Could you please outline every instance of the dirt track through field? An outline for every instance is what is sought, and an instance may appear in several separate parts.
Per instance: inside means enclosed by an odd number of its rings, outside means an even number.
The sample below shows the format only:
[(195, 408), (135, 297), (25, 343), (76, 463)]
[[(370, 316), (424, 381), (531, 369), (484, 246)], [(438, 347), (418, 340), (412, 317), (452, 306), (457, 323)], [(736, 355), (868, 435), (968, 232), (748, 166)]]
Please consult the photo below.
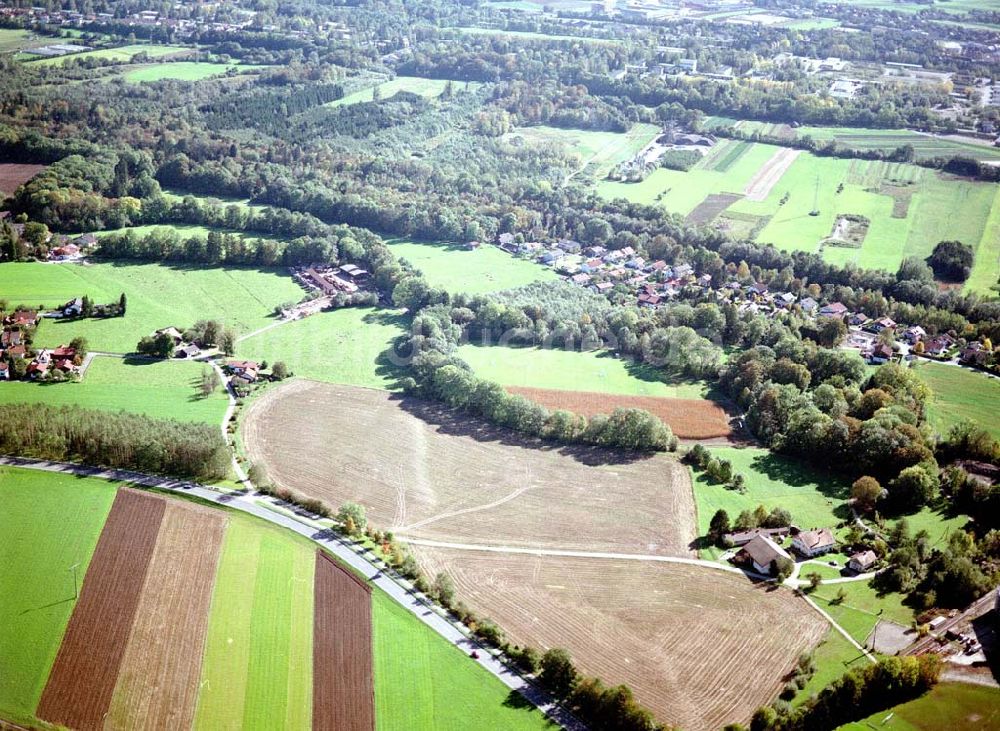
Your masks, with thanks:
[(262, 463), (275, 481), (338, 506), (349, 500), (363, 503), (372, 522), (411, 537), (442, 541), (496, 543), (514, 546), (692, 556), (690, 545), (696, 534), (695, 513), (688, 470), (667, 455), (641, 455), (587, 447), (557, 445), (530, 440), (436, 404), (394, 397), (386, 392), (296, 380), (269, 392), (250, 407), (244, 422), (244, 437), (251, 461)]
[(127, 489), (119, 489), (85, 577), (77, 604), (72, 615), (36, 713), (41, 719), (76, 729), (97, 729), (102, 727), (110, 704), (165, 508), (164, 499)]
[(312, 731), (374, 731), (375, 722), (373, 671), (371, 588), (319, 549), (316, 554), (314, 593), (313, 708)]
[(509, 392), (519, 394), (551, 410), (564, 409), (589, 417), (599, 413), (610, 414), (616, 407), (646, 409), (668, 425), (676, 436), (683, 439), (705, 439), (731, 436), (732, 431), (729, 424), (729, 417), (725, 410), (715, 402), (701, 399), (680, 399), (646, 396), (631, 396), (579, 391), (569, 391), (523, 387), (506, 387)]
[(227, 522), (226, 513), (172, 500), (167, 505), (123, 660), (105, 729), (186, 729), (192, 726), (199, 687), (200, 673), (220, 547)]
[(660, 720), (691, 731), (715, 730), (730, 722), (747, 722), (755, 709), (772, 701), (783, 684), (783, 675), (792, 668), (800, 652), (811, 650), (827, 630), (827, 624), (787, 589), (769, 590), (763, 585), (701, 567), (603, 559), (506, 554), (412, 546), (422, 568), (429, 577), (445, 570), (455, 581), (457, 593), (469, 606), (499, 623), (513, 643), (566, 648), (583, 672), (601, 677), (606, 684), (628, 683), (639, 701), (651, 709)]
[(786, 148), (781, 148), (775, 152), (771, 158), (761, 166), (747, 184), (743, 192), (747, 199), (753, 201), (765, 201), (772, 189), (800, 154), (801, 150)]

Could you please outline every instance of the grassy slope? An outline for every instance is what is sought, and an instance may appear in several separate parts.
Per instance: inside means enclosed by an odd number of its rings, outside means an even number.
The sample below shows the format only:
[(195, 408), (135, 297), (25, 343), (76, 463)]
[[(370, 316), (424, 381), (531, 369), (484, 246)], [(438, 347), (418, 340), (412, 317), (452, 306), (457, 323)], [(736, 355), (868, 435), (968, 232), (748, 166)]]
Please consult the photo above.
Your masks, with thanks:
[(457, 731), (471, 728), (520, 730), (549, 728), (541, 713), (531, 708), (526, 709), (507, 703), (507, 690), (460, 650), (445, 643), (408, 611), (380, 592), (373, 595), (376, 711), (378, 731)]
[[(710, 484), (701, 474), (694, 480), (694, 494), (697, 506), (699, 535), (704, 535), (715, 512), (721, 508), (726, 510), (733, 521), (742, 510), (752, 510), (761, 503), (767, 508), (782, 507), (790, 511), (795, 524), (803, 528), (824, 527), (834, 528), (842, 519), (836, 512), (848, 496), (849, 484), (813, 470), (802, 464), (763, 449), (751, 448), (713, 447), (709, 449), (713, 456), (731, 461), (734, 472), (744, 474), (748, 492), (741, 494), (722, 485)], [(717, 549), (707, 549), (709, 555), (717, 555)]]
[(557, 279), (557, 275), (550, 269), (533, 262), (514, 257), (496, 247), (487, 245), (472, 251), (465, 250), (462, 246), (396, 239), (388, 242), (389, 247), (398, 258), (406, 259), (423, 273), (431, 285), (443, 288), (452, 293), (480, 294), (518, 287), (532, 282)]
[(841, 727), (842, 731), (868, 731), (873, 728), (884, 729), (888, 731), (987, 731), (1000, 727), (1000, 689), (961, 683), (940, 683), (928, 693), (917, 699), (871, 715), (867, 718)]
[(973, 267), (965, 286), (965, 291), (973, 291), (987, 294), (994, 294), (1000, 280), (1000, 187), (998, 187), (993, 201), (992, 208), (984, 228), (983, 235), (976, 251)]
[(702, 381), (677, 381), (669, 384), (661, 381), (654, 370), (640, 366), (631, 366), (623, 360), (604, 352), (577, 352), (554, 349), (487, 347), (466, 344), (458, 348), (458, 355), (469, 364), (478, 375), (505, 385), (570, 390), (590, 391), (626, 395), (656, 396), (678, 398), (704, 398), (708, 391), (708, 385)]
[(88, 408), (116, 411), (122, 410), (162, 418), (217, 424), (221, 421), (228, 401), (221, 388), (207, 398), (201, 398), (197, 390), (201, 372), (207, 366), (186, 361), (131, 361), (110, 357), (95, 357), (82, 381), (78, 383), (44, 383), (20, 382), (0, 383), (0, 403), (39, 402), (55, 405), (73, 404)]
[(924, 362), (916, 366), (917, 372), (932, 390), (933, 394), (928, 410), (928, 420), (939, 433), (945, 436), (950, 428), (964, 419), (971, 419), (987, 430), (996, 438), (1000, 438), (1000, 421), (996, 418), (1000, 410), (1000, 379), (990, 377), (982, 373), (953, 366)]
[(196, 728), (308, 728), (311, 718), (313, 585), (312, 563), (314, 555), (307, 542), (291, 539), (288, 533), (243, 516), (233, 515), (224, 542), (214, 594), (202, 671), (203, 677), (195, 724)]
[[(913, 619), (913, 611), (902, 604), (904, 595), (893, 593), (880, 596), (868, 581), (856, 581), (837, 584), (820, 585), (810, 596), (820, 607), (826, 611), (862, 646), (873, 629), (878, 618), (878, 611), (883, 610), (881, 619), (909, 627)], [(842, 603), (832, 602), (841, 589), (847, 595)]]
[(536, 126), (519, 128), (511, 133), (511, 137), (522, 137), (533, 144), (559, 143), (580, 156), (581, 162), (590, 165), (592, 177), (599, 180), (605, 177), (614, 166), (631, 158), (659, 134), (659, 126), (648, 124), (636, 124), (626, 133), (620, 133), (559, 128), (546, 126)]
[(298, 321), (281, 325), (240, 342), (236, 353), (241, 357), (275, 362), (282, 359), (296, 375), (316, 380), (377, 388), (388, 388), (394, 380), (393, 367), (382, 357), (393, 341), (404, 331), (401, 316), (389, 311), (370, 308), (345, 308), (330, 312), (322, 312)]
[(136, 68), (125, 73), (122, 77), (128, 82), (148, 82), (169, 79), (188, 81), (195, 81), (226, 73), (231, 68), (240, 68), (240, 64), (232, 63), (206, 63), (180, 61), (169, 63), (163, 63)]
[[(136, 55), (145, 51), (152, 59), (177, 53), (191, 49), (179, 46), (170, 46), (153, 44), (147, 45), (134, 44), (114, 48), (83, 52), (62, 57), (48, 58), (30, 62), (37, 65), (60, 65), (70, 59), (92, 58), (122, 62), (126, 62)], [(61, 41), (54, 40), (54, 44)]]
[(79, 335), (87, 338), (91, 349), (113, 352), (131, 352), (140, 338), (159, 328), (173, 325), (183, 329), (200, 319), (218, 319), (241, 334), (267, 325), (274, 306), (286, 301), (297, 301), (303, 292), (285, 271), (242, 268), (213, 268), (143, 264), (96, 264), (88, 266), (27, 263), (23, 264), (0, 264), (0, 298), (15, 303), (56, 305), (87, 293), (96, 303), (116, 301), (123, 290), (128, 297), (128, 312), (124, 318), (96, 319), (69, 322), (45, 321), (39, 328), (35, 345), (53, 346)]
[(798, 705), (825, 687), (851, 669), (866, 666), (868, 662), (861, 653), (838, 632), (831, 627), (824, 639), (813, 651), (813, 658), (816, 665), (816, 671), (804, 688), (793, 698), (793, 705)]
[(33, 715), (75, 604), (70, 567), (79, 563), (77, 571), (81, 583), (114, 498), (116, 488), (109, 482), (9, 468), (0, 468), (0, 571), (0, 674), (0, 716), (29, 721)]

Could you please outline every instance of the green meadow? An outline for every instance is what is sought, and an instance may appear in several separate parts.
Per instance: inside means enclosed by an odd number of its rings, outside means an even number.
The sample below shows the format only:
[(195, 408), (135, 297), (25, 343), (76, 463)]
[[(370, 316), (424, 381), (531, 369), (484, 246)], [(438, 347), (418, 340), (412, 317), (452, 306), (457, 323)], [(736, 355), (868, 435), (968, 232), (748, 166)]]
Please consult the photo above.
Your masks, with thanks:
[(135, 68), (124, 73), (123, 78), (127, 81), (136, 83), (157, 81), (168, 79), (187, 81), (198, 81), (223, 74), (232, 69), (248, 69), (257, 67), (242, 66), (237, 63), (221, 63), (178, 61), (176, 62), (162, 63)]
[(91, 350), (120, 353), (133, 352), (139, 339), (162, 327), (173, 326), (183, 330), (201, 319), (218, 319), (241, 335), (273, 322), (272, 311), (277, 304), (301, 299), (302, 291), (284, 269), (118, 263), (82, 264), (11, 263), (0, 264), (0, 300), (6, 299), (12, 307), (17, 304), (56, 306), (78, 296), (87, 295), (96, 303), (117, 301), (123, 291), (127, 297), (127, 314), (120, 318), (75, 320), (71, 321), (45, 320), (39, 326), (35, 345), (52, 347), (78, 336), (86, 337)]
[(578, 154), (582, 170), (589, 178), (600, 180), (606, 177), (613, 167), (632, 158), (659, 135), (661, 129), (656, 125), (640, 123), (633, 125), (627, 133), (621, 133), (561, 128), (546, 126), (534, 126), (518, 128), (507, 136), (508, 141), (521, 138), (530, 144), (560, 144), (569, 152)]
[[(444, 90), (449, 81), (442, 79), (433, 79), (418, 77), (397, 76), (393, 78), (346, 95), (340, 99), (330, 102), (327, 106), (343, 106), (368, 101), (372, 101), (374, 89), (378, 89), (380, 97), (386, 99), (401, 91), (407, 92), (430, 98), (439, 96)], [(453, 88), (457, 91), (463, 90), (467, 87), (471, 90), (479, 88), (482, 84), (477, 82), (452, 81)]]
[(33, 717), (76, 601), (71, 567), (76, 566), (78, 582), (82, 583), (115, 494), (114, 484), (104, 481), (12, 468), (0, 467), (0, 537), (0, 642), (0, 717), (32, 723)]
[(850, 670), (868, 665), (869, 661), (837, 630), (830, 628), (825, 637), (813, 651), (812, 655), (816, 666), (816, 671), (806, 684), (793, 699), (792, 704), (796, 706), (802, 703)]
[[(816, 590), (810, 592), (810, 597), (838, 623), (859, 644), (864, 645), (878, 620), (890, 621), (908, 628), (914, 619), (913, 610), (903, 604), (904, 594), (894, 593), (881, 595), (870, 585), (869, 581), (853, 581), (836, 584), (820, 585)], [(845, 596), (842, 601), (837, 598), (841, 590)]]
[(993, 731), (1000, 727), (1000, 691), (996, 687), (943, 681), (919, 698), (873, 714), (867, 718), (840, 727), (840, 731), (869, 731), (874, 728), (889, 731)]
[(708, 396), (709, 387), (705, 382), (694, 380), (663, 381), (662, 374), (640, 364), (631, 364), (604, 351), (581, 352), (552, 349), (492, 346), (481, 346), (466, 344), (459, 347), (457, 354), (471, 366), (476, 375), (509, 386), (565, 390), (589, 391), (632, 396), (649, 396), (698, 399)]
[(933, 391), (927, 411), (928, 421), (941, 434), (946, 436), (951, 427), (965, 420), (972, 420), (992, 434), (995, 438), (1000, 439), (1000, 421), (997, 417), (1000, 412), (1000, 379), (975, 370), (929, 362), (923, 362), (914, 366), (917, 373)]
[(241, 357), (257, 360), (283, 361), (295, 375), (314, 380), (385, 389), (392, 387), (395, 370), (385, 354), (397, 337), (405, 332), (405, 324), (400, 313), (381, 309), (353, 307), (318, 313), (297, 321), (284, 323), (239, 342), (236, 353)]
[(491, 245), (484, 245), (474, 250), (467, 250), (460, 245), (396, 239), (387, 241), (388, 246), (397, 257), (408, 261), (423, 273), (432, 286), (440, 287), (452, 293), (483, 294), (517, 287), (537, 281), (553, 280), (559, 277), (551, 269), (531, 261), (517, 258)]
[(80, 382), (35, 382), (21, 381), (0, 383), (0, 403), (44, 403), (55, 406), (76, 405), (85, 408), (112, 411), (123, 411), (188, 422), (220, 423), (227, 407), (227, 397), (221, 387), (208, 397), (202, 397), (198, 389), (202, 370), (210, 367), (205, 364), (179, 360), (161, 361), (95, 356)]
[[(185, 47), (154, 44), (133, 44), (118, 47), (82, 52), (65, 56), (28, 61), (34, 65), (61, 65), (70, 60), (81, 59), (93, 59), (104, 60), (121, 63), (129, 62), (136, 54), (145, 53), (151, 58), (158, 58), (191, 50)], [(59, 43), (57, 39), (52, 43)]]
[(508, 702), (508, 690), (459, 649), (443, 641), (405, 609), (379, 591), (372, 594), (373, 608), (375, 697), (377, 718), (376, 727), (379, 731), (463, 731), (472, 727), (513, 731), (552, 728), (536, 708), (521, 702)]

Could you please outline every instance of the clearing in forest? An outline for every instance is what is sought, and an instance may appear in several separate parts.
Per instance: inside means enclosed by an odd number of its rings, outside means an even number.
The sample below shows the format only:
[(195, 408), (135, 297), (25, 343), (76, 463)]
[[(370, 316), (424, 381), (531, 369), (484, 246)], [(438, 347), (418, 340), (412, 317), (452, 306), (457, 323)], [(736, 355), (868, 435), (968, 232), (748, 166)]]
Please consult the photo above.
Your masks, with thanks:
[(987, 431), (995, 438), (1000, 439), (1000, 421), (997, 417), (1000, 412), (1000, 379), (976, 370), (930, 362), (917, 363), (913, 368), (931, 389), (932, 395), (927, 408), (928, 421), (942, 436), (946, 436), (951, 427), (965, 420), (971, 420)]
[(809, 651), (824, 636), (827, 626), (820, 616), (789, 591), (749, 582), (743, 577), (701, 567), (640, 561), (507, 554), (413, 546), (419, 562), (429, 577), (443, 570), (454, 579), (457, 592), (470, 607), (498, 622), (514, 644), (566, 648), (583, 672), (601, 677), (608, 684), (628, 683), (639, 702), (651, 709), (659, 719), (692, 731), (708, 731), (734, 721), (747, 722), (755, 709), (772, 701), (801, 652)]
[(687, 470), (666, 455), (640, 455), (596, 448), (550, 444), (528, 439), (429, 402), (392, 397), (384, 392), (296, 380), (264, 395), (250, 407), (242, 428), (250, 460), (263, 464), (275, 481), (338, 506), (349, 500), (364, 504), (373, 523), (410, 537), (449, 541), (582, 550), (634, 552), (690, 556), (695, 520)]
[(0, 193), (7, 195), (13, 195), (17, 188), (21, 185), (29, 181), (39, 173), (46, 169), (47, 165), (34, 164), (0, 163)]

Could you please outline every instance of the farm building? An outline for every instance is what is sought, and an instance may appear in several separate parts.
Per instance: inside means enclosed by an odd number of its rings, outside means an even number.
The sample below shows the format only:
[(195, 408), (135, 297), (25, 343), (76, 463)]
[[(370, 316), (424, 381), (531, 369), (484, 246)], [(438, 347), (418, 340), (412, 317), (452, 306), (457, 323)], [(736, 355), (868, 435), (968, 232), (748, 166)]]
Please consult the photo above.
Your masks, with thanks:
[(738, 531), (727, 534), (724, 537), (725, 544), (739, 547), (747, 544), (754, 538), (761, 536), (769, 538), (778, 537), (783, 538), (790, 534), (790, 527), (782, 527), (780, 528), (756, 528), (744, 531)]
[(794, 550), (804, 557), (812, 557), (826, 553), (834, 549), (836, 545), (836, 540), (831, 530), (826, 528), (802, 531), (793, 538), (792, 546)]
[(745, 544), (739, 554), (752, 565), (753, 569), (759, 573), (769, 575), (773, 573), (772, 568), (775, 561), (780, 558), (790, 559), (789, 554), (782, 548), (767, 536), (758, 535)]
[(873, 551), (869, 550), (863, 552), (859, 552), (852, 555), (848, 563), (848, 568), (857, 573), (862, 573), (872, 568), (876, 563), (878, 559), (876, 554)]

